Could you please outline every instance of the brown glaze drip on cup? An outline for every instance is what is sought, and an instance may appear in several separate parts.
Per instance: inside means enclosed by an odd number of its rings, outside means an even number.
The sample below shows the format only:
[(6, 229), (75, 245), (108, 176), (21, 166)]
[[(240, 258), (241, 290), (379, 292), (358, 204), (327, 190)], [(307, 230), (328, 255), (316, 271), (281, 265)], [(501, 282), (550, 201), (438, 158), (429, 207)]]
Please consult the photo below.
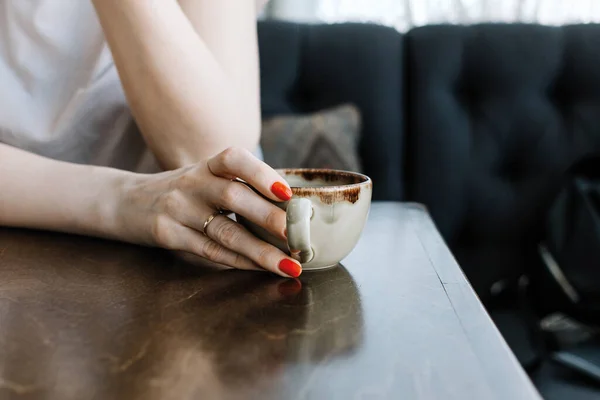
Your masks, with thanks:
[(353, 204), (359, 200), (362, 187), (371, 188), (373, 184), (368, 177), (361, 174), (344, 171), (321, 169), (283, 169), (284, 176), (298, 176), (309, 182), (317, 180), (331, 185), (311, 187), (298, 187), (292, 186), (292, 191), (295, 196), (304, 197), (316, 196), (325, 204), (329, 205), (343, 201), (347, 201)]
[[(293, 175), (300, 176), (307, 181), (311, 181), (318, 179), (324, 182), (337, 182), (330, 186), (308, 187), (291, 187), (293, 194), (302, 197), (316, 196), (325, 204), (329, 205), (343, 201), (347, 201), (353, 204), (359, 200), (362, 187), (371, 189), (373, 185), (369, 177), (360, 174), (342, 171), (315, 169), (280, 169), (286, 176)], [(264, 197), (259, 191), (244, 181), (236, 178), (234, 181), (245, 185), (256, 193)]]
[(293, 194), (302, 197), (316, 196), (325, 204), (331, 205), (332, 204), (343, 201), (347, 201), (353, 204), (357, 202), (359, 199), (362, 186), (350, 186), (347, 188), (332, 190), (327, 190), (327, 188), (306, 188), (292, 187)]
[(308, 181), (319, 180), (326, 182), (339, 182), (339, 186), (357, 184), (366, 182), (366, 178), (360, 175), (356, 175), (352, 173), (340, 171), (332, 171), (317, 169), (312, 169), (296, 170), (290, 169), (292, 170), (286, 170), (286, 175), (297, 175)]

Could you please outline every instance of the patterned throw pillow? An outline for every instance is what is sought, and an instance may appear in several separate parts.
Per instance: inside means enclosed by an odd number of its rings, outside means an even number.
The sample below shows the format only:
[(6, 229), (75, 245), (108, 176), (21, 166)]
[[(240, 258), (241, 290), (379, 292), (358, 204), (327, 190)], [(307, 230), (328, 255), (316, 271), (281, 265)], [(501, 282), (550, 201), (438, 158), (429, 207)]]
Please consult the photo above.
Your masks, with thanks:
[(361, 165), (358, 153), (358, 143), (361, 124), (359, 111), (354, 105), (345, 104), (334, 108), (307, 115), (285, 115), (273, 117), (263, 122), (261, 144), (265, 162), (274, 168), (330, 168), (357, 172), (361, 172)]

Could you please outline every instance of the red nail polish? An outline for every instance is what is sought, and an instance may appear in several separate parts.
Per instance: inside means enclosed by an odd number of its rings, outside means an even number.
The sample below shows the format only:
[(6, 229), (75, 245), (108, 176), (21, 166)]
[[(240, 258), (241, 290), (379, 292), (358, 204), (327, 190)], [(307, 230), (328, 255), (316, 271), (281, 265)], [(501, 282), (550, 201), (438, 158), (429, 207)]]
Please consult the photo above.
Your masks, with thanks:
[(279, 263), (279, 267), (280, 271), (289, 276), (296, 278), (302, 273), (302, 269), (300, 265), (293, 261), (289, 259), (284, 259)]
[(286, 201), (290, 200), (292, 196), (292, 192), (290, 188), (286, 185), (281, 182), (276, 182), (272, 185), (271, 189), (272, 193), (276, 195), (280, 200)]

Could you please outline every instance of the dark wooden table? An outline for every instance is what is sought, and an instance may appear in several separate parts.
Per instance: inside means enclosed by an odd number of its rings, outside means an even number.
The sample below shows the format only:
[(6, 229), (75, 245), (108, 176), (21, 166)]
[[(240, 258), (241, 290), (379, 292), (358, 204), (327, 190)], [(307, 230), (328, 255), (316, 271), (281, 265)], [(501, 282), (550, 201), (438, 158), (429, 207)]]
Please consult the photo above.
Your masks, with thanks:
[(234, 271), (194, 265), (163, 251), (67, 235), (6, 229), (0, 231), (0, 399), (326, 399), (503, 399), (540, 399), (538, 395), (488, 317), (422, 206), (408, 204), (374, 203), (369, 222), (357, 248), (338, 269), (304, 274), (299, 281), (281, 279), (266, 273)]

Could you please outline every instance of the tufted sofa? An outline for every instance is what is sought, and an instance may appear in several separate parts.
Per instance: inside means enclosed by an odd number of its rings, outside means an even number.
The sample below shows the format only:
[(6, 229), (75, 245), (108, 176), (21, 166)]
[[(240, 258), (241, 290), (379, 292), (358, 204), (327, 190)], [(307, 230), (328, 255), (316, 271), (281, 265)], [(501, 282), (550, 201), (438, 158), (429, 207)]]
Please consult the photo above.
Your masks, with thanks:
[[(422, 202), (427, 205), (439, 229), (467, 276), (520, 361), (531, 373), (546, 399), (600, 399), (600, 389), (567, 377), (547, 363), (538, 363), (544, 354), (543, 337), (530, 329), (531, 318), (515, 298), (499, 307), (494, 295), (499, 287), (516, 287), (518, 279), (525, 274), (533, 278), (540, 267), (537, 245), (543, 228), (543, 218), (559, 187), (564, 172), (574, 161), (600, 149), (600, 25), (557, 26), (484, 24), (472, 26), (429, 26), (412, 30), (404, 36), (405, 118), (403, 129), (406, 157), (404, 180), (406, 199)], [(540, 305), (548, 300), (537, 297), (533, 300)]]
[(600, 26), (572, 26), (560, 28), (529, 25), (480, 25), (468, 27), (435, 26), (416, 29), (406, 35), (405, 81), (407, 86), (405, 102), (405, 136), (407, 140), (407, 171), (408, 197), (428, 205), (440, 229), (478, 293), (487, 301), (491, 285), (501, 279), (516, 278), (537, 260), (536, 247), (544, 213), (557, 190), (561, 175), (572, 162), (590, 152), (600, 150)]
[(508, 24), (486, 24), (470, 26), (426, 26), (401, 34), (390, 28), (368, 24), (310, 25), (263, 20), (258, 26), (261, 69), (262, 110), (265, 118), (278, 115), (308, 113), (347, 102), (356, 104), (362, 113), (363, 127), (359, 151), (365, 170), (374, 180), (374, 200), (417, 201), (425, 204), (465, 273), (518, 357), (529, 371), (547, 399), (575, 399), (600, 398), (600, 390), (561, 374), (548, 366), (535, 364), (541, 351), (519, 319), (495, 307), (495, 288), (509, 286), (539, 262), (536, 250), (544, 213), (557, 190), (562, 172), (575, 160), (600, 148), (600, 25), (581, 25), (560, 27)]
[(361, 111), (363, 129), (360, 149), (363, 166), (378, 184), (374, 186), (373, 199), (378, 200), (401, 200), (405, 198), (403, 168), (405, 158), (404, 143), (404, 113), (403, 38), (392, 29), (371, 25), (350, 24), (330, 25), (303, 25), (281, 22), (259, 22), (258, 32), (260, 52), (262, 113), (264, 118), (285, 114), (300, 114), (313, 112), (347, 102), (354, 103)]

